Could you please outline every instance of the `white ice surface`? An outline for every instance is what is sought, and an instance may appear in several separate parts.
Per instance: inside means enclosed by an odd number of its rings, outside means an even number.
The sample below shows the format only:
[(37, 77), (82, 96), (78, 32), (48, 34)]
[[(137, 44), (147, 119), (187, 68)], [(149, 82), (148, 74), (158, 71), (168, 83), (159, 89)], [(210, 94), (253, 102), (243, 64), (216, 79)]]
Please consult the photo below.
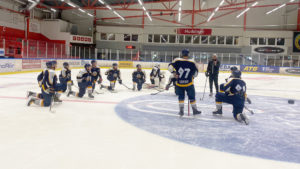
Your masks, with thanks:
[[(28, 74), (0, 75), (0, 169), (97, 169), (101, 168), (110, 169), (190, 169), (203, 168), (254, 169), (300, 169), (300, 164), (273, 161), (221, 152), (194, 146), (175, 141), (144, 131), (133, 126), (120, 119), (114, 111), (115, 104), (127, 98), (153, 93), (153, 91), (133, 92), (117, 84), (118, 93), (105, 92), (105, 94), (97, 95), (93, 102), (87, 99), (67, 98), (64, 94), (61, 99), (66, 100), (60, 105), (55, 105), (56, 114), (49, 113), (49, 108), (31, 107), (26, 107), (24, 98), (27, 90), (39, 91), (36, 79), (37, 73), (26, 73)], [(254, 95), (275, 96), (296, 99), (300, 99), (300, 91), (299, 87), (300, 77), (246, 74), (242, 76), (248, 84), (248, 95)], [(204, 74), (200, 74), (195, 81), (197, 91), (202, 93), (205, 80)], [(131, 70), (125, 69), (122, 72), (124, 83), (131, 87)], [(229, 74), (222, 73), (219, 78), (221, 83)], [(73, 70), (73, 81), (79, 70)]]

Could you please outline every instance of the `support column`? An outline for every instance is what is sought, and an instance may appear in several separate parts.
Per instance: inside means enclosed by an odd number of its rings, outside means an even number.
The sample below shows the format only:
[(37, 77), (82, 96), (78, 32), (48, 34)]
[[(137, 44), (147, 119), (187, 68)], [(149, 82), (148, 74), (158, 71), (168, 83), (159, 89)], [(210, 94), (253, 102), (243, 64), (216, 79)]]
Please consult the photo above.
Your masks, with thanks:
[(48, 55), (48, 43), (46, 41), (46, 58), (49, 58), (47, 57)]
[(29, 16), (25, 18), (26, 20), (26, 26), (25, 37), (26, 41), (29, 37), (29, 31), (30, 25), (29, 27), (30, 23), (30, 19)]
[(193, 0), (193, 5), (192, 18), (192, 28), (194, 28), (195, 16), (195, 0)]
[(297, 31), (300, 31), (300, 2), (298, 5), (298, 10), (297, 23)]
[[(244, 27), (244, 31), (246, 31), (247, 19), (247, 11), (244, 15), (244, 25), (243, 23)], [(245, 0), (245, 10), (247, 7), (247, 0)]]

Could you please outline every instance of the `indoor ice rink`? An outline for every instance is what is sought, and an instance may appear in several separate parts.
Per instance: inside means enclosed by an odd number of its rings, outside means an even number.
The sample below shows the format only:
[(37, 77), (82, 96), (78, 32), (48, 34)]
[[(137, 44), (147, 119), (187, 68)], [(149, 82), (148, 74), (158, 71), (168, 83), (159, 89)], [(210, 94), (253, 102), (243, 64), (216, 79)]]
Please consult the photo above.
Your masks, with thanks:
[[(145, 169), (293, 169), (300, 169), (300, 0), (294, 0), (0, 0), (0, 169), (7, 169)], [(233, 116), (233, 105), (223, 103), (223, 115), (215, 115), (217, 94), (214, 84), (210, 93), (210, 79), (217, 79), (219, 85), (224, 84), (230, 76), (246, 83), (246, 93), (251, 102), (245, 101), (243, 112), (249, 123), (239, 122)], [(181, 72), (175, 69), (170, 69), (170, 63), (186, 58), (197, 67), (198, 75), (192, 78), (195, 90), (197, 109), (201, 111), (201, 115), (193, 116), (194, 107), (185, 94), (184, 115), (179, 115), (180, 110), (176, 93), (180, 89)], [(102, 80), (101, 84), (96, 83), (91, 99), (89, 85), (83, 85), (78, 79), (82, 77), (89, 84), (90, 79), (83, 76), (83, 71), (89, 77), (95, 75), (87, 69), (92, 62), (96, 62), (95, 67), (99, 67)], [(139, 64), (145, 73), (145, 81), (140, 91), (134, 90), (133, 73)], [(65, 82), (59, 78), (65, 68), (67, 62), (72, 73), (67, 77), (74, 82), (62, 94), (57, 86)], [(121, 83), (112, 79), (105, 73), (111, 70), (114, 63), (119, 67)], [(172, 83), (167, 89), (172, 70), (176, 70), (176, 90)], [(52, 87), (44, 88), (48, 85), (54, 85), (50, 106), (46, 105), (47, 91), (52, 92)], [(73, 95), (70, 91), (79, 92), (80, 90), (87, 91), (82, 98)], [(42, 97), (33, 95), (28, 97), (29, 91), (39, 93), (43, 90)], [(48, 81), (55, 75), (58, 79), (57, 85)], [(107, 86), (116, 81), (114, 91)], [(225, 95), (232, 97), (231, 89), (225, 91)], [(55, 101), (53, 97), (59, 95), (62, 102)], [(37, 79), (43, 71), (40, 87)], [(220, 73), (214, 74), (215, 69)]]

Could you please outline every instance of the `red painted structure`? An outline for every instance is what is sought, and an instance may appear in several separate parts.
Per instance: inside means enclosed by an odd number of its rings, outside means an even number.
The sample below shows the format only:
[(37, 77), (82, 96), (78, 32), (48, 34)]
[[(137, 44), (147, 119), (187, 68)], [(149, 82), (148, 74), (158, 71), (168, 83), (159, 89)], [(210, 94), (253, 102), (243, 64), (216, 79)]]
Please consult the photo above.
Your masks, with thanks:
[(0, 48), (4, 48), (5, 50), (5, 56), (13, 58), (22, 58), (22, 56), (26, 58), (35, 58), (54, 57), (52, 58), (66, 57), (65, 46), (65, 41), (63, 40), (51, 40), (45, 36), (39, 33), (31, 32), (23, 30), (0, 26)]

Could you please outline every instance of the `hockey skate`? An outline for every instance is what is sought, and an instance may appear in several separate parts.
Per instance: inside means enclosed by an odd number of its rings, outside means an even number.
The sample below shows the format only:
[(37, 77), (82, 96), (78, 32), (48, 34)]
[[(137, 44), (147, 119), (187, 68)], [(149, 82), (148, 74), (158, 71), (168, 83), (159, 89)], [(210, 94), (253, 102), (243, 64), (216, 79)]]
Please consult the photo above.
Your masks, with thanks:
[(32, 106), (30, 105), (34, 103), (36, 99), (34, 97), (30, 96), (27, 102), (27, 106)]
[(56, 102), (57, 102), (61, 103), (62, 101), (62, 99), (61, 101), (56, 93), (53, 97), (53, 101)]
[(88, 96), (89, 98), (94, 99), (94, 97), (91, 92), (90, 94), (89, 92)]
[(75, 92), (71, 91), (69, 91), (67, 95), (68, 98), (70, 95), (75, 95)]
[(193, 112), (193, 116), (196, 116), (201, 114), (202, 112), (198, 110), (196, 109), (198, 108), (193, 108), (192, 106)]
[(28, 90), (26, 97), (28, 98), (34, 95), (36, 93), (29, 91)]
[(218, 109), (214, 111), (213, 110), (213, 115), (222, 115), (223, 114), (222, 109), (221, 107), (220, 109)]
[(181, 118), (184, 114), (184, 107), (181, 107), (180, 110), (179, 115)]
[(242, 113), (238, 113), (240, 114), (237, 114), (237, 121), (243, 123), (244, 122), (247, 126), (249, 123), (249, 121), (246, 115)]
[(213, 95), (212, 91), (209, 95), (209, 97), (212, 97)]

